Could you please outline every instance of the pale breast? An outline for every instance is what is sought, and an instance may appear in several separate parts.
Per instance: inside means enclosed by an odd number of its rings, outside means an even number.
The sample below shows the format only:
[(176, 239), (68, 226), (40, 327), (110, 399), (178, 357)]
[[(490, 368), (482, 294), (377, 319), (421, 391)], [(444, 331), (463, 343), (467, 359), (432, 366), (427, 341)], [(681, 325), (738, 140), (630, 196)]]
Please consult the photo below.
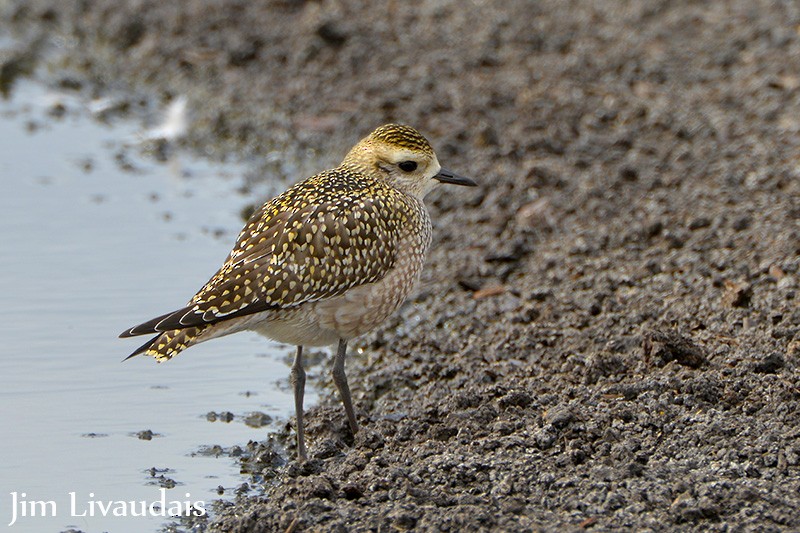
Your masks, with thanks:
[(335, 331), (338, 337), (348, 340), (361, 335), (375, 328), (388, 318), (406, 299), (420, 275), (424, 261), (425, 249), (419, 246), (413, 246), (397, 260), (393, 269), (379, 281), (354, 288), (343, 295), (313, 304), (313, 312), (317, 319), (321, 329)]

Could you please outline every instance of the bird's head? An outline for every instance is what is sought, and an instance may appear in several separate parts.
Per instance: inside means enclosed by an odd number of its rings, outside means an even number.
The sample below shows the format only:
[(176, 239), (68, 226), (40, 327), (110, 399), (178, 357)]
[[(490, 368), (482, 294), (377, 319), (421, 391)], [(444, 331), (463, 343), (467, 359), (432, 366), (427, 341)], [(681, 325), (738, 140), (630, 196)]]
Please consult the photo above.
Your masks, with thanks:
[(476, 183), (469, 179), (441, 168), (436, 156), (428, 141), (416, 130), (408, 126), (393, 124), (388, 124), (378, 128), (353, 147), (345, 158), (342, 164), (365, 174), (384, 181), (401, 191), (421, 199), (439, 183), (448, 183), (474, 187)]

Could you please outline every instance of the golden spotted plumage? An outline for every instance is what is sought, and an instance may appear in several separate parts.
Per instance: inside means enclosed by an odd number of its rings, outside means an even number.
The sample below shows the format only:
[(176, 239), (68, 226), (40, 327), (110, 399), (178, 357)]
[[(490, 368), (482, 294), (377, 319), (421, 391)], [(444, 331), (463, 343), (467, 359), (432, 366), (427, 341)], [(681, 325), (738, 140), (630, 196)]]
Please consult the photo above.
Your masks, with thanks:
[(223, 266), (191, 301), (193, 313), (220, 317), (238, 311), (255, 302), (261, 302), (276, 310), (338, 295), (355, 286), (376, 281), (385, 275), (394, 262), (397, 241), (408, 228), (407, 219), (420, 217), (419, 211), (404, 195), (382, 183), (366, 183), (361, 176), (345, 169), (337, 169), (321, 173), (295, 186), (266, 204), (256, 212), (241, 233), (234, 248)]

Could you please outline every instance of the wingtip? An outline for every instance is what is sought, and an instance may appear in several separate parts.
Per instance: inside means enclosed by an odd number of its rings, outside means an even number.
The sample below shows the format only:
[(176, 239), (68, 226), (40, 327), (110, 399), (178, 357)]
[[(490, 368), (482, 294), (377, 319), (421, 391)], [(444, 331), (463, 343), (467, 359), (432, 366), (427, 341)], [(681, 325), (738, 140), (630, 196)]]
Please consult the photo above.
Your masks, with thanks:
[(120, 362), (124, 362), (136, 356), (146, 352), (161, 335), (160, 333), (143, 344), (132, 353)]
[(162, 315), (132, 327), (119, 334), (119, 338), (125, 338), (162, 332), (167, 330), (176, 329), (180, 329), (189, 325), (197, 325), (195, 324), (183, 324), (178, 319), (182, 317), (190, 310), (189, 306), (185, 308)]

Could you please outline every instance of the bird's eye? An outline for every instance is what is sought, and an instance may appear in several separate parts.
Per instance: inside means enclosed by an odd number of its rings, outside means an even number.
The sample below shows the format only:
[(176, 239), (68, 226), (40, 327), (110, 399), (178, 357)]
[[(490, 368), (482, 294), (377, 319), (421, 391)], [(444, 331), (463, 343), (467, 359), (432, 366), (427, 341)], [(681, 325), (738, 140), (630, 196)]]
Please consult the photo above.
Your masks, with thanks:
[(398, 164), (399, 168), (405, 172), (411, 172), (417, 169), (417, 163), (414, 161), (403, 161)]

